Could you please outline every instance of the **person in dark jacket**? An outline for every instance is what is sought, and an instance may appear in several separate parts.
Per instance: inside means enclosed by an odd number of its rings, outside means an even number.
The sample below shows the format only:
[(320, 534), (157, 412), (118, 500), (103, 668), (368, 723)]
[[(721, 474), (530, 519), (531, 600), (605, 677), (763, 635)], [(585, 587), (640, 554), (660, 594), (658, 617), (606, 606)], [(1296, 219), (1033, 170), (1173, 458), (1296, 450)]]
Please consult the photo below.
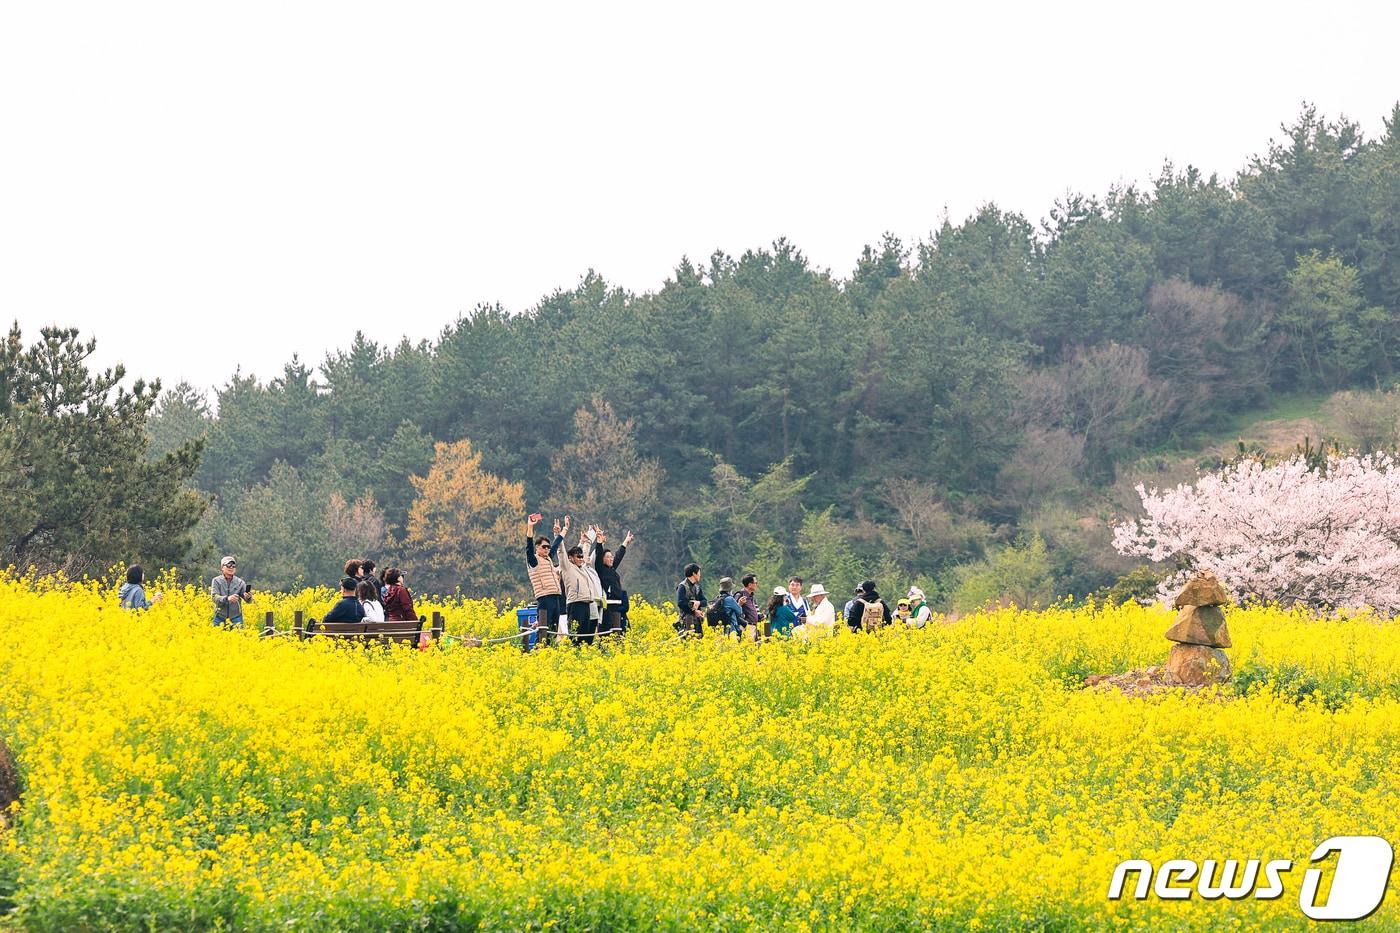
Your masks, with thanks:
[(364, 607), (356, 596), (358, 581), (356, 577), (346, 576), (341, 582), (342, 593), (341, 598), (324, 617), (322, 622), (362, 622), (365, 616)]
[(752, 573), (746, 573), (741, 579), (741, 586), (735, 597), (741, 609), (746, 630), (751, 627), (756, 638), (759, 633), (759, 627), (763, 617), (763, 613), (756, 600), (756, 594), (758, 583), (756, 575)]
[(846, 622), (852, 631), (871, 630), (879, 626), (889, 625), (892, 620), (891, 610), (879, 594), (874, 581), (866, 580), (859, 586), (860, 594), (850, 605), (846, 615)]
[(699, 623), (703, 623), (705, 612), (708, 604), (700, 584), (701, 568), (699, 564), (692, 562), (684, 567), (684, 578), (678, 584), (675, 604), (678, 612), (678, 618), (674, 625), (678, 632), (690, 631), (698, 635), (702, 630)]
[(415, 612), (411, 595), (404, 582), (404, 575), (400, 569), (392, 567), (384, 572), (384, 582), (386, 586), (386, 592), (383, 602), (386, 621), (416, 621), (418, 617)]
[(383, 585), (382, 580), (377, 572), (377, 566), (374, 560), (366, 559), (361, 562), (361, 573), (360, 580), (363, 582), (370, 582), (375, 588), (381, 601), (383, 593)]
[(629, 594), (622, 588), (618, 569), (633, 538), (632, 532), (628, 532), (616, 552), (602, 547), (607, 537), (600, 529), (597, 537), (598, 545), (594, 552), (595, 569), (603, 586), (607, 603), (603, 616), (602, 634), (626, 633), (629, 627), (628, 615), (629, 605)]

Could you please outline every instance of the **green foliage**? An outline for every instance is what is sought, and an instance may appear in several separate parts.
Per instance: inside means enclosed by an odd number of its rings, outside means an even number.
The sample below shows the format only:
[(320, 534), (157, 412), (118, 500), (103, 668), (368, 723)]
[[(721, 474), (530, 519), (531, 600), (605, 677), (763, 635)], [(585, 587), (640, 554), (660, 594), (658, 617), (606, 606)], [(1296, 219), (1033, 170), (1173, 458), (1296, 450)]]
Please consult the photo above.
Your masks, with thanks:
[(1360, 209), (1359, 162), (1365, 149), (1358, 124), (1343, 118), (1331, 122), (1317, 113), (1315, 106), (1305, 104), (1295, 124), (1284, 128), (1285, 139), (1271, 142), (1267, 154), (1255, 157), (1239, 181), (1239, 190), (1246, 200), (1259, 206), (1273, 221), (1277, 245), (1287, 265), (1292, 265), (1298, 255), (1315, 251), (1334, 251), (1346, 257), (1354, 257), (1364, 215)]
[(1054, 600), (1055, 592), (1048, 549), (1043, 538), (1037, 533), (1024, 541), (1002, 547), (985, 560), (958, 567), (953, 571), (952, 606), (959, 611), (970, 611), (995, 605), (1012, 605), (1025, 608), (1044, 607)]
[[(805, 515), (797, 535), (798, 552), (793, 566), (804, 578), (808, 588), (815, 583), (821, 583), (835, 599), (851, 593), (867, 572), (861, 563), (855, 541), (833, 517), (833, 508), (829, 507), (821, 512), (810, 512)], [(775, 586), (784, 581), (775, 577)]]
[[(733, 466), (720, 460), (712, 468), (712, 483), (702, 489), (696, 501), (676, 509), (671, 516), (670, 533), (683, 542), (693, 542), (686, 556), (701, 564), (712, 578), (727, 575), (736, 577), (749, 570), (772, 579), (779, 577), (795, 550), (795, 536), (788, 530), (799, 527), (801, 520), (800, 497), (811, 477), (793, 477), (789, 460), (774, 464), (756, 480), (745, 479)], [(679, 563), (672, 573), (679, 577)]]
[(1083, 218), (1067, 221), (1049, 247), (1045, 258), (1039, 315), (1030, 335), (1049, 359), (1059, 358), (1072, 345), (1104, 339), (1124, 339), (1140, 316), (1150, 279), (1151, 255), (1148, 247), (1121, 225), (1105, 217), (1097, 205), (1089, 205)]
[(1397, 336), (1395, 321), (1383, 308), (1366, 306), (1358, 273), (1335, 256), (1313, 251), (1299, 256), (1295, 267), (1287, 276), (1287, 288), (1278, 319), (1285, 338), (1282, 361), (1298, 384), (1334, 389), (1360, 376), (1388, 374), (1391, 370), (1390, 360)]
[(205, 533), (222, 553), (233, 553), (240, 559), (240, 575), (263, 590), (289, 591), (307, 585), (334, 586), (342, 575), (343, 562), (350, 557), (376, 557), (380, 566), (389, 566), (382, 558), (386, 542), (386, 523), (372, 495), (350, 502), (322, 476), (309, 479), (295, 468), (278, 460), (262, 483), (231, 491), (213, 507)]
[(1111, 585), (1097, 594), (1102, 602), (1112, 606), (1120, 605), (1130, 601), (1144, 604), (1157, 600), (1157, 588), (1162, 576), (1160, 572), (1153, 570), (1150, 566), (1142, 565), (1123, 575)]
[(158, 460), (187, 446), (206, 440), (213, 419), (206, 400), (202, 394), (187, 382), (181, 382), (175, 388), (162, 393), (152, 411), (146, 427), (149, 439), (148, 458)]
[(206, 507), (203, 499), (185, 486), (199, 462), (201, 442), (196, 438), (155, 459), (148, 455), (147, 418), (159, 395), (160, 384), (136, 381), (129, 390), (122, 385), (123, 368), (91, 373), (86, 363), (96, 343), (79, 341), (76, 329), (41, 328), (40, 339), (26, 349), (16, 324), (0, 347), (0, 471), (7, 479), (0, 487), (0, 563), (75, 574), (103, 571), (115, 564), (141, 561), (153, 566), (176, 564), (192, 547), (190, 531)]
[[(631, 592), (669, 593), (684, 562), (697, 558), (712, 577), (762, 566), (766, 573), (942, 581), (957, 589), (948, 568), (982, 559), (989, 542), (1040, 532), (1061, 592), (1101, 590), (1123, 571), (1076, 521), (1112, 495), (1114, 481), (1141, 453), (1235, 443), (1235, 430), (1283, 395), (1317, 400), (1339, 387), (1370, 388), (1394, 382), (1400, 286), (1400, 111), (1397, 104), (1381, 137), (1369, 142), (1351, 121), (1328, 119), (1309, 106), (1235, 179), (1166, 164), (1148, 191), (1114, 187), (1104, 196), (1070, 195), (1039, 225), (989, 203), (960, 222), (945, 219), (928, 240), (910, 245), (889, 234), (863, 249), (845, 280), (814, 266), (792, 242), (679, 264), (656, 292), (632, 295), (592, 272), (520, 313), (482, 305), (449, 325), (432, 341), (413, 343), (378, 330), (329, 351), (317, 372), (295, 359), (270, 383), (238, 373), (218, 392), (215, 418), (198, 394), (182, 386), (162, 400), (148, 426), (155, 457), (207, 434), (196, 486), (220, 500), (219, 520), (199, 529), (202, 544), (217, 552), (259, 535), (233, 525), (257, 520), (228, 504), (287, 464), (323, 498), (336, 491), (350, 504), (372, 492), (393, 537), (403, 539), (418, 494), (409, 480), (430, 470), (434, 443), (469, 439), (484, 471), (523, 488), (526, 502), (638, 534), (623, 577)], [(293, 570), (311, 580), (339, 562), (322, 557)], [(831, 562), (837, 540), (856, 568)]]

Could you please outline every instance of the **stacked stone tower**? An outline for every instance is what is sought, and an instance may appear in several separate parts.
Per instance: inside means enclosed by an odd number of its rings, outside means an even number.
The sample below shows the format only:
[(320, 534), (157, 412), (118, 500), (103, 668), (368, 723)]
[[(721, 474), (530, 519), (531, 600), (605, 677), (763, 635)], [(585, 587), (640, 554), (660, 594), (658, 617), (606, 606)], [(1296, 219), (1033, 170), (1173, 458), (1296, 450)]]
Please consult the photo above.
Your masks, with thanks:
[(1164, 637), (1174, 642), (1166, 665), (1168, 673), (1183, 685), (1202, 686), (1221, 683), (1231, 678), (1231, 668), (1228, 658), (1221, 649), (1232, 645), (1221, 606), (1228, 602), (1228, 594), (1215, 576), (1207, 571), (1194, 576), (1175, 599), (1174, 606), (1179, 611), (1175, 621)]

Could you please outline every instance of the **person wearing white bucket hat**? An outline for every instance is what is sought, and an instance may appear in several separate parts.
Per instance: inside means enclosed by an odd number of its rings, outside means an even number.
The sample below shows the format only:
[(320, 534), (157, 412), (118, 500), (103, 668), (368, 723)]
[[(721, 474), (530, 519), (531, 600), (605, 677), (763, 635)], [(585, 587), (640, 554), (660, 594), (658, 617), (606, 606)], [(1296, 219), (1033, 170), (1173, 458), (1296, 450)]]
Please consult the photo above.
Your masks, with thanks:
[(912, 586), (907, 594), (910, 602), (910, 614), (909, 623), (912, 627), (921, 628), (928, 624), (931, 618), (931, 608), (926, 604), (924, 591), (917, 586)]
[(822, 584), (818, 583), (813, 585), (808, 595), (811, 608), (808, 620), (809, 624), (823, 630), (828, 634), (834, 630), (836, 616), (834, 606), (830, 601), (825, 588)]

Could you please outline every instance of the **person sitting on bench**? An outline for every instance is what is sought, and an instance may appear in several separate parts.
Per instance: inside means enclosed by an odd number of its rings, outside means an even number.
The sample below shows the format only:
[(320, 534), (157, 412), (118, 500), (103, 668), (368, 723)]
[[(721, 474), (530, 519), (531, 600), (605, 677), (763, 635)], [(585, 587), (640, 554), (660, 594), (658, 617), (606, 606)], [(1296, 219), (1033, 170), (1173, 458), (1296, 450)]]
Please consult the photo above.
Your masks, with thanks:
[(365, 617), (364, 607), (356, 596), (357, 579), (348, 576), (343, 579), (341, 584), (342, 588), (341, 598), (323, 618), (322, 623), (339, 622), (346, 622), (353, 623), (362, 622)]

